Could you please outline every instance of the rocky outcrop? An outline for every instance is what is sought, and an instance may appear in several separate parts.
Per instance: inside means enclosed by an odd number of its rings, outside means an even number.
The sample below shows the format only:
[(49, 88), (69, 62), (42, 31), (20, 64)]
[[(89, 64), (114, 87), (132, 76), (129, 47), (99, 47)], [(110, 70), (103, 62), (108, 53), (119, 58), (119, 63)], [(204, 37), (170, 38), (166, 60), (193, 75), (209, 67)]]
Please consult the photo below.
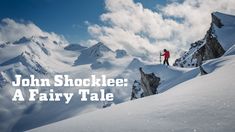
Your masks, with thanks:
[(160, 78), (158, 77), (153, 73), (148, 74), (144, 73), (144, 72), (140, 66), (139, 70), (140, 70), (141, 77), (140, 81), (135, 80), (132, 86), (131, 100), (137, 99), (140, 98), (147, 96), (153, 95), (158, 93), (157, 89), (160, 83)]
[(131, 100), (132, 100), (144, 97), (144, 93), (143, 92), (141, 83), (139, 81), (135, 80), (132, 86)]
[(156, 76), (155, 75), (154, 73), (148, 74), (144, 73), (142, 69), (143, 68), (138, 69), (140, 70), (141, 76), (141, 85), (144, 92), (144, 96), (146, 96), (153, 95), (158, 93), (157, 88), (159, 86), (160, 82), (160, 78)]
[(201, 57), (202, 55), (201, 62), (203, 62), (206, 60), (212, 59), (220, 57), (225, 53), (225, 49), (223, 49), (222, 44), (219, 42), (218, 37), (215, 32), (215, 27), (217, 28), (221, 28), (224, 26), (220, 19), (215, 15), (212, 12), (212, 22), (210, 27), (205, 36), (202, 40), (197, 41), (191, 44), (191, 46), (188, 52), (184, 53), (184, 55), (176, 60), (174, 64), (173, 64), (174, 66), (187, 67), (195, 67), (200, 66), (198, 63), (198, 55), (196, 54), (200, 54)]
[(3, 72), (0, 72), (0, 88), (2, 88), (8, 83), (6, 79), (3, 74)]
[(199, 51), (202, 55), (203, 56), (203, 60), (207, 60), (220, 57), (225, 53), (225, 51), (222, 47), (217, 38), (214, 34), (214, 32), (212, 24), (211, 25), (211, 26), (207, 33), (205, 37), (205, 45), (200, 48)]

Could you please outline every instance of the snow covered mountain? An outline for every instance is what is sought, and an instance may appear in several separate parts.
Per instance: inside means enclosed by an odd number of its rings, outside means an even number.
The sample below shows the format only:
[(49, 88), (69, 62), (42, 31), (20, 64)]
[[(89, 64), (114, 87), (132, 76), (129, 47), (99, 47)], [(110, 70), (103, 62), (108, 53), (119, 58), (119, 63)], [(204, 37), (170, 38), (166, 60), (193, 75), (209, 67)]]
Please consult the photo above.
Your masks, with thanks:
[[(211, 27), (206, 34), (205, 38), (193, 44), (189, 51), (182, 57), (176, 61), (175, 65), (183, 67), (194, 67), (192, 68), (169, 67), (144, 61), (128, 54), (125, 50), (121, 49), (114, 51), (101, 42), (89, 47), (73, 44), (69, 44), (62, 39), (52, 37), (45, 35), (28, 37), (23, 36), (14, 41), (5, 42), (1, 42), (0, 47), (0, 97), (1, 101), (0, 114), (0, 120), (4, 123), (0, 123), (0, 131), (24, 131), (45, 125), (48, 125), (31, 131), (78, 131), (131, 131), (135, 130), (144, 131), (175, 131), (206, 130), (205, 122), (213, 121), (208, 126), (208, 130), (215, 130), (211, 127), (218, 125), (218, 130), (231, 130), (224, 127), (227, 126), (232, 129), (231, 123), (234, 119), (228, 115), (234, 108), (234, 104), (230, 101), (235, 99), (232, 95), (234, 84), (232, 80), (234, 77), (233, 70), (235, 58), (234, 35), (234, 17), (216, 12), (212, 14), (212, 22)], [(19, 74), (26, 78), (33, 74), (38, 78), (42, 78), (46, 77), (51, 79), (56, 74), (64, 74), (68, 75), (72, 78), (86, 78), (92, 75), (99, 76), (103, 74), (110, 78), (128, 78), (128, 87), (104, 87), (105, 91), (114, 93), (114, 102), (85, 102), (77, 101), (80, 97), (76, 97), (67, 105), (62, 102), (53, 103), (39, 102), (33, 102), (15, 103), (10, 100), (16, 88), (11, 86), (11, 81), (15, 80), (15, 74)], [(138, 69), (142, 66), (144, 73), (152, 73), (161, 79), (158, 89), (159, 95), (148, 97), (119, 105), (116, 105), (130, 100), (134, 82), (140, 82), (141, 75)], [(204, 76), (200, 76), (200, 71), (196, 67), (195, 53), (199, 51), (205, 54), (203, 67), (209, 74)], [(56, 88), (55, 92), (78, 92), (74, 86), (69, 88)], [(209, 112), (219, 115), (218, 118), (224, 115), (229, 118), (228, 120), (223, 118), (220, 122), (217, 117), (211, 118)], [(217, 113), (215, 106), (221, 103), (221, 113)], [(96, 92), (101, 88), (90, 87), (91, 91)], [(110, 108), (91, 113), (86, 113), (104, 108), (110, 106)], [(47, 88), (40, 88), (40, 91), (49, 92)], [(206, 79), (211, 80), (206, 83), (200, 83)], [(224, 80), (223, 76), (228, 76), (228, 80)], [(208, 116), (203, 115), (205, 110)], [(119, 128), (114, 126), (120, 123)], [(204, 117), (204, 119), (197, 119), (200, 117)], [(218, 59), (209, 60), (216, 57)], [(90, 124), (93, 120), (95, 124)], [(20, 88), (24, 91), (26, 88)], [(89, 129), (87, 124), (91, 125)], [(178, 121), (181, 116), (182, 120)], [(70, 118), (78, 115), (78, 117)], [(193, 115), (191, 119), (189, 115)], [(215, 99), (218, 102), (214, 103)], [(59, 122), (54, 124), (49, 123)], [(183, 116), (184, 114), (189, 116)]]
[[(12, 98), (16, 88), (11, 86), (11, 82), (15, 80), (15, 75), (18, 74), (22, 75), (22, 78), (29, 78), (29, 76), (33, 74), (37, 78), (47, 78), (52, 79), (55, 74), (64, 74), (68, 75), (72, 78), (83, 78), (88, 77), (91, 75), (95, 75), (99, 76), (104, 73), (108, 77), (114, 78), (125, 69), (125, 66), (131, 61), (132, 57), (125, 54), (126, 52), (122, 50), (114, 52), (102, 43), (100, 43), (88, 48), (79, 45), (69, 44), (61, 39), (53, 38), (46, 36), (37, 36), (27, 37), (23, 36), (19, 39), (12, 42), (5, 42), (0, 44), (0, 95), (1, 101), (0, 114), (1, 120), (5, 123), (0, 123), (0, 131), (22, 131), (43, 125), (68, 118), (72, 116), (97, 109), (103, 108), (104, 103), (102, 102), (95, 103), (91, 102), (82, 102), (75, 100), (80, 97), (74, 97), (74, 101), (72, 101), (67, 105), (62, 102), (54, 103), (52, 104), (44, 102), (27, 102), (18, 103), (12, 102), (11, 98)], [(72, 88), (56, 88), (54, 92), (63, 92), (68, 91), (76, 93), (77, 92), (76, 88), (70, 87)], [(38, 88), (44, 92), (49, 92), (49, 88)], [(27, 88), (26, 88), (20, 88), (27, 97)], [(78, 62), (84, 65), (74, 65), (74, 62)], [(118, 98), (129, 98), (121, 95)], [(98, 91), (99, 89), (90, 88), (94, 91)], [(117, 52), (119, 57), (117, 60), (116, 56)]]
[[(212, 23), (210, 28), (205, 36), (205, 38), (192, 44), (190, 50), (184, 54), (181, 58), (176, 61), (175, 65), (183, 67), (193, 67), (191, 68), (169, 67), (162, 65), (149, 64), (137, 58), (132, 59), (128, 65), (123, 69), (121, 73), (117, 73), (118, 77), (128, 78), (131, 86), (135, 86), (139, 88), (140, 84), (135, 82), (140, 82), (140, 74), (137, 68), (142, 67), (145, 73), (152, 73), (161, 79), (158, 89), (159, 94), (118, 105), (113, 105), (106, 109), (88, 113), (72, 118), (31, 130), (29, 131), (75, 131), (77, 130), (86, 132), (93, 131), (125, 131), (129, 132), (136, 131), (205, 131), (234, 131), (233, 121), (235, 121), (234, 114), (235, 107), (233, 94), (235, 85), (234, 81), (234, 66), (235, 62), (234, 39), (234, 17), (217, 12), (212, 14)], [(115, 99), (114, 104), (116, 104), (127, 101), (130, 97), (131, 89), (106, 88), (108, 90), (118, 94)], [(203, 67), (206, 72), (210, 74), (201, 76), (200, 71), (196, 64), (195, 52), (203, 53), (204, 61)]]
[[(165, 69), (167, 75), (172, 77), (172, 83), (166, 83), (160, 85), (161, 92), (165, 90), (166, 87), (171, 87), (171, 89), (158, 95), (156, 95), (123, 103), (119, 105), (115, 105), (105, 109), (85, 114), (65, 120), (34, 129), (30, 130), (30, 132), (38, 132), (45, 131), (43, 132), (56, 131), (60, 132), (67, 131), (74, 131), (91, 132), (89, 131), (115, 132), (126, 131), (124, 132), (163, 131), (188, 132), (189, 131), (207, 131), (222, 132), (220, 131), (233, 132), (235, 129), (234, 125), (235, 119), (235, 101), (234, 103), (235, 98), (234, 94), (235, 90), (235, 84), (234, 80), (235, 76), (235, 54), (231, 55), (225, 56), (205, 62), (203, 66), (209, 74), (200, 77), (197, 70), (195, 73), (196, 68), (180, 73), (181, 68), (169, 70), (165, 67), (151, 66), (145, 67), (145, 70), (153, 71), (158, 69), (158, 73)], [(229, 53), (234, 53), (234, 49), (229, 51)]]
[(224, 14), (219, 12), (215, 12), (211, 14), (212, 18), (212, 20), (210, 28), (203, 39), (196, 42), (192, 43), (190, 48), (189, 51), (185, 52), (180, 58), (176, 60), (174, 64), (175, 66), (186, 67), (193, 67), (197, 66), (197, 62), (196, 53), (198, 53), (202, 55), (204, 61), (207, 60), (220, 57), (221, 56), (231, 47), (235, 44), (235, 16)]
[[(11, 82), (15, 80), (15, 75), (18, 74), (22, 75), (23, 78), (28, 78), (32, 74), (39, 78), (44, 78), (46, 77), (51, 78), (54, 74), (58, 73), (67, 72), (68, 69), (71, 70), (71, 66), (70, 66), (73, 62), (75, 53), (71, 52), (64, 51), (64, 46), (68, 45), (65, 41), (58, 39), (54, 39), (47, 36), (39, 36), (23, 37), (13, 42), (6, 42), (0, 45), (0, 55), (0, 94), (1, 102), (0, 113), (1, 121), (5, 123), (0, 123), (0, 131), (21, 131), (27, 128), (35, 127), (44, 122), (59, 120), (54, 118), (59, 115), (63, 110), (62, 104), (56, 104), (55, 108), (61, 107), (61, 110), (58, 110), (58, 112), (54, 112), (55, 115), (51, 115), (49, 107), (52, 106), (45, 103), (35, 102), (26, 102), (18, 103), (12, 102), (11, 98), (13, 97), (14, 92), (16, 88), (11, 86)], [(37, 120), (31, 120), (37, 117), (39, 115), (44, 115), (48, 117), (37, 118)], [(27, 88), (21, 87), (22, 91), (27, 95)], [(33, 126), (26, 126), (27, 122), (31, 122)], [(44, 88), (39, 89), (43, 91), (48, 91), (48, 89)], [(42, 111), (49, 109), (48, 114)]]
[[(1, 125), (1, 129), (4, 131), (23, 131), (58, 121), (89, 111), (91, 111), (105, 107), (111, 104), (118, 104), (130, 100), (131, 88), (134, 81), (139, 79), (138, 67), (143, 67), (148, 72), (153, 71), (161, 77), (163, 81), (162, 84), (165, 90), (172, 85), (166, 85), (170, 78), (167, 74), (176, 73), (176, 75), (188, 71), (184, 69), (179, 70), (175, 69), (169, 69), (162, 65), (150, 65), (140, 59), (131, 57), (123, 50), (117, 50), (114, 52), (102, 43), (99, 43), (91, 47), (75, 51), (66, 49), (64, 48), (69, 46), (59, 40), (52, 40), (45, 37), (38, 37), (34, 36), (29, 38), (23, 37), (15, 42), (5, 44), (0, 48), (1, 58), (0, 66), (1, 74), (0, 79), (2, 88), (1, 91), (1, 98), (4, 98), (2, 107), (1, 108), (1, 116), (4, 121)], [(30, 75), (33, 74), (38, 78), (42, 78), (44, 77), (51, 78), (56, 74), (66, 74), (73, 78), (84, 78), (94, 74), (98, 76), (104, 73), (107, 77), (114, 78), (128, 78), (128, 83), (130, 87), (119, 87), (105, 88), (106, 91), (109, 91), (115, 94), (114, 102), (85, 102), (76, 101), (77, 96), (70, 103), (66, 105), (62, 102), (57, 103), (35, 102), (27, 102), (16, 104), (11, 101), (15, 88), (10, 85), (11, 81), (15, 80), (14, 75), (19, 74), (28, 79)], [(61, 92), (67, 91), (76, 92), (76, 88), (57, 88), (56, 91)], [(47, 88), (41, 88), (39, 89), (45, 92), (49, 92)], [(94, 92), (99, 90), (99, 88), (91, 88)], [(74, 65), (74, 62), (79, 62), (79, 65)], [(25, 92), (25, 88), (20, 88)], [(195, 76), (199, 73), (195, 72)]]
[(102, 42), (98, 43), (89, 48), (85, 49), (86, 50), (81, 51), (81, 55), (76, 59), (78, 60), (75, 60), (74, 65), (80, 65), (89, 64), (93, 63), (97, 61), (97, 59), (101, 58), (103, 55), (109, 53), (107, 52), (112, 52), (110, 53), (114, 52), (102, 43), (100, 43)]

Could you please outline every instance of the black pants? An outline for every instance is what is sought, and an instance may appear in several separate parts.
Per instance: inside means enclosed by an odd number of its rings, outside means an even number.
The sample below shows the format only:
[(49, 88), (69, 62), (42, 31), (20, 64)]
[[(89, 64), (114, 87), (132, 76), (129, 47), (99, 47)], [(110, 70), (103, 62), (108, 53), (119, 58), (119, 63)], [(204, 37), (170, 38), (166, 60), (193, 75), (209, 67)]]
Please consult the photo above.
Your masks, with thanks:
[(168, 58), (165, 58), (163, 62), (164, 66), (166, 63), (169, 67), (169, 63)]

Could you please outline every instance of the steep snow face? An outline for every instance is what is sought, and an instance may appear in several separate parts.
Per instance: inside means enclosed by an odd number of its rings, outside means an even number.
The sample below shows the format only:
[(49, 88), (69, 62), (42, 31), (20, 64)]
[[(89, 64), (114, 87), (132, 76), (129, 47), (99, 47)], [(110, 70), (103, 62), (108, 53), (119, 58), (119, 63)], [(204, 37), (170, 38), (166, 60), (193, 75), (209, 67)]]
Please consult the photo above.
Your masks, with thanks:
[(218, 18), (221, 22), (222, 23), (222, 27), (219, 27), (215, 25), (213, 25), (214, 33), (216, 36), (221, 45), (224, 49), (224, 50), (228, 50), (229, 48), (235, 44), (235, 16), (223, 14), (223, 13), (216, 12), (212, 14), (214, 15), (214, 16)]
[(176, 60), (174, 64), (175, 66), (186, 67), (193, 67), (197, 66), (197, 59), (196, 54), (199, 53), (203, 56), (203, 60), (206, 60), (220, 57), (221, 56), (231, 47), (235, 44), (235, 16), (225, 14), (217, 12), (213, 13), (212, 14), (212, 21), (211, 26), (207, 33), (203, 39), (191, 44), (189, 51), (185, 52), (180, 58)]
[(31, 130), (31, 132), (52, 131), (56, 131), (60, 132), (65, 131), (76, 131), (78, 130), (84, 132), (96, 131), (109, 132), (117, 132), (124, 131), (129, 132), (136, 131), (134, 132), (153, 131), (174, 131), (178, 132), (199, 131), (207, 131), (222, 132), (220, 131), (233, 132), (235, 128), (234, 124), (235, 120), (235, 95), (234, 97), (235, 89), (235, 84), (234, 80), (235, 76), (234, 66), (235, 62), (235, 55), (233, 55), (211, 60), (203, 65), (211, 74), (200, 76), (175, 86), (170, 90), (161, 94), (136, 100), (118, 105), (110, 107), (106, 109), (86, 114), (62, 121)]
[(235, 45), (234, 45), (228, 49), (225, 53), (224, 56), (232, 55), (235, 54)]

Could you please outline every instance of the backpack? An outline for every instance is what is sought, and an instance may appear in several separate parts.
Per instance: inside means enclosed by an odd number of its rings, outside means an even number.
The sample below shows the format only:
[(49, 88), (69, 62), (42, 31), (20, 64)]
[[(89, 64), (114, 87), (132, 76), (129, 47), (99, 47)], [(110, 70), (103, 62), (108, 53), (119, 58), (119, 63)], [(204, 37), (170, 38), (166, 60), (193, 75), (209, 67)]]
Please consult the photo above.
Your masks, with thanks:
[(170, 59), (170, 53), (171, 52), (167, 51), (169, 55), (168, 59), (169, 57)]

